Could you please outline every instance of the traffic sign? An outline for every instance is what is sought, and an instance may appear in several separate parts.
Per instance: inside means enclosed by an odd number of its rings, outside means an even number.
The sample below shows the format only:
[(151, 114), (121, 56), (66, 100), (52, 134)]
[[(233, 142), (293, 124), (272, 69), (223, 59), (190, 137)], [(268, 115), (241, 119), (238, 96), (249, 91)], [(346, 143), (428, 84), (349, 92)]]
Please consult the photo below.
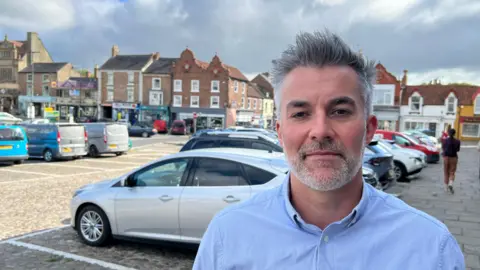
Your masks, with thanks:
[(193, 114), (193, 118), (196, 119), (197, 117), (197, 113), (195, 111)]

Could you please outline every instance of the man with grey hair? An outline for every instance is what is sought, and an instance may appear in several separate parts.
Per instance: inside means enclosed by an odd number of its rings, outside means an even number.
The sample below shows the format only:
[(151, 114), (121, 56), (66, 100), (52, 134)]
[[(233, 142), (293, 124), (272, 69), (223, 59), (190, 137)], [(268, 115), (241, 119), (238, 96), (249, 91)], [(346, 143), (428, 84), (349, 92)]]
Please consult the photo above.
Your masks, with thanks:
[(266, 190), (241, 203), (226, 208), (214, 217), (202, 239), (193, 268), (205, 270), (222, 269), (435, 269), (465, 269), (464, 257), (455, 239), (444, 224), (425, 213), (411, 207), (399, 199), (376, 189), (362, 181), (362, 161), (365, 145), (371, 141), (377, 127), (377, 119), (371, 114), (373, 85), (376, 74), (374, 63), (353, 51), (336, 35), (326, 31), (298, 34), (295, 45), (288, 48), (274, 64), (273, 75), (277, 113), (277, 132), (284, 149), (286, 159), (291, 169), (280, 186)]

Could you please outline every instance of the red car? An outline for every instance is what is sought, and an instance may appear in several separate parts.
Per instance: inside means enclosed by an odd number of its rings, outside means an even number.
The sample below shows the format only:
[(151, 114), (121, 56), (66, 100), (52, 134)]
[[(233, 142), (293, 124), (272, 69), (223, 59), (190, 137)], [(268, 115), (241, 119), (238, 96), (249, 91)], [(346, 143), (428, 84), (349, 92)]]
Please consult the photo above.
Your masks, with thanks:
[(171, 128), (170, 134), (175, 135), (186, 135), (187, 133), (187, 128), (186, 124), (184, 120), (174, 120)]
[(375, 135), (380, 135), (381, 138), (388, 140), (393, 140), (397, 144), (402, 147), (417, 150), (422, 152), (427, 155), (427, 162), (432, 163), (438, 162), (440, 159), (440, 154), (437, 148), (423, 144), (416, 138), (407, 135), (399, 132), (382, 130), (377, 130)]

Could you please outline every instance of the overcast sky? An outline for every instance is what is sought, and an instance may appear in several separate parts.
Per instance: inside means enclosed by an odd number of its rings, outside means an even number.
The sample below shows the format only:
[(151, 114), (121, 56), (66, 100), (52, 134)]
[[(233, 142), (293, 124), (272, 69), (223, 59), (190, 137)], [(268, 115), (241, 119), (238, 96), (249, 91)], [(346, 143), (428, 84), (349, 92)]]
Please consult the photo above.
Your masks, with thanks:
[(55, 61), (71, 62), (78, 67), (92, 69), (95, 64), (101, 65), (110, 57), (112, 44), (118, 44), (121, 54), (142, 54), (159, 51), (163, 57), (178, 57), (187, 45), (200, 60), (210, 61), (216, 51), (224, 63), (237, 67), (250, 78), (259, 72), (268, 71), (271, 67), (271, 60), (277, 57), (292, 42), (299, 31), (312, 31), (326, 27), (339, 34), (356, 49), (362, 49), (366, 56), (381, 62), (392, 73), (400, 77), (404, 69), (409, 70), (409, 84), (416, 84), (437, 78), (445, 82), (466, 82), (480, 84), (480, 0), (294, 0), (80, 0), (14, 0), (0, 2), (0, 35), (8, 34), (9, 39), (25, 40), (27, 31), (37, 31)]

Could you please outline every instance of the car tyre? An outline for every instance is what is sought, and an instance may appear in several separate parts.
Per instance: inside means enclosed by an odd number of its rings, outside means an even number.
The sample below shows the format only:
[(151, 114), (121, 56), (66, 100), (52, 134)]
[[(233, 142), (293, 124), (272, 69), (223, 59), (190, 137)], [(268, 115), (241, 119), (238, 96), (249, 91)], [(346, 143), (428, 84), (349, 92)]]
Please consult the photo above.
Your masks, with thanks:
[(44, 161), (49, 162), (53, 161), (53, 153), (50, 149), (46, 149), (43, 154), (43, 157)]
[(143, 132), (142, 135), (143, 138), (145, 138), (149, 137), (149, 134), (147, 132)]
[(19, 165), (24, 163), (24, 160), (18, 160), (14, 161), (15, 166), (16, 165)]
[(395, 161), (394, 164), (394, 171), (396, 179), (396, 181), (401, 182), (409, 182), (406, 176), (407, 176), (407, 171), (404, 165), (401, 163), (397, 161)]
[(88, 205), (81, 210), (77, 217), (75, 227), (80, 238), (84, 243), (90, 246), (106, 246), (112, 240), (111, 229), (110, 224), (108, 218), (102, 209), (97, 206), (93, 205)]
[(116, 156), (121, 156), (125, 153), (123, 152), (116, 152), (116, 154), (115, 152)]
[(89, 149), (89, 156), (92, 157), (98, 157), (99, 155), (98, 149), (97, 149), (95, 145), (91, 145)]

